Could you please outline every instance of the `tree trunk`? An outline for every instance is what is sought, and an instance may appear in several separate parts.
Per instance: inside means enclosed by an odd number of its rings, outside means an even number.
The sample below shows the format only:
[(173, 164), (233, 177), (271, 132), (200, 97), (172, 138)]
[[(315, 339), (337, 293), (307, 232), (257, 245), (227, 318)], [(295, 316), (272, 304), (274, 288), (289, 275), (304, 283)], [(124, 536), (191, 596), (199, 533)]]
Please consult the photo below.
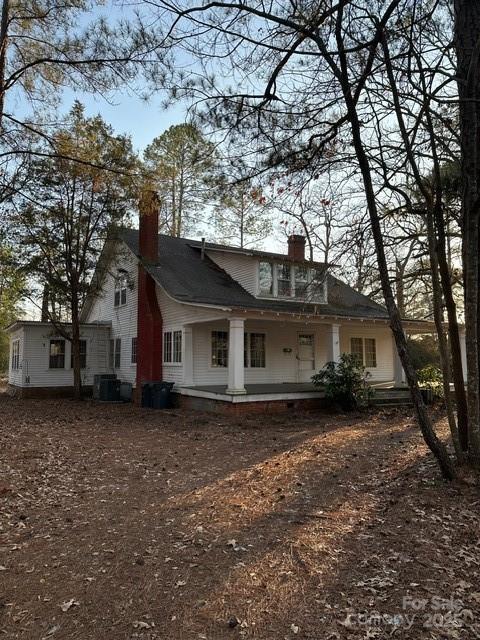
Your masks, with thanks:
[(3, 118), (5, 98), (5, 72), (7, 51), (8, 39), (8, 29), (10, 6), (9, 0), (3, 0), (1, 21), (0, 28), (0, 130), (3, 130)]
[(434, 222), (432, 212), (427, 209), (427, 233), (432, 281), (433, 303), (433, 310), (438, 339), (441, 366), (442, 370), (443, 388), (445, 400), (445, 404), (449, 426), (457, 458), (459, 462), (464, 462), (463, 448), (453, 409), (450, 393), (450, 362), (448, 346), (445, 334), (443, 319), (442, 304), (442, 288), (440, 283)]
[(42, 322), (46, 322), (50, 319), (49, 310), (49, 288), (48, 284), (44, 284), (43, 292), (42, 297), (41, 320)]
[(447, 259), (445, 227), (441, 203), (437, 201), (434, 212), (437, 239), (435, 248), (439, 267), (441, 282), (448, 318), (448, 331), (452, 364), (452, 373), (457, 409), (458, 431), (459, 440), (462, 451), (468, 451), (468, 418), (467, 401), (463, 371), (459, 330), (456, 305), (453, 294), (449, 263)]
[(71, 320), (72, 324), (72, 335), (71, 344), (73, 369), (74, 387), (74, 398), (79, 401), (82, 397), (81, 367), (80, 356), (80, 328), (79, 317), (78, 298), (74, 293), (72, 296), (71, 311), (72, 316)]
[(480, 466), (480, 445), (479, 332), (479, 293), (478, 288), (480, 263), (479, 259), (480, 187), (480, 30), (480, 3), (469, 0), (454, 0), (455, 20), (455, 45), (457, 60), (457, 77), (459, 97), (461, 161), (463, 264), (465, 299), (465, 322), (466, 336), (469, 433), (469, 449), (473, 461)]
[(401, 317), (405, 317), (405, 296), (404, 283), (405, 267), (397, 257), (396, 262), (396, 290), (397, 306)]
[(347, 73), (346, 58), (342, 55), (341, 83), (350, 122), (354, 147), (362, 176), (375, 247), (382, 289), (390, 320), (390, 326), (396, 343), (398, 354), (404, 370), (417, 417), (420, 429), (426, 443), (438, 461), (442, 474), (447, 479), (453, 479), (455, 475), (455, 470), (445, 445), (440, 441), (435, 432), (421, 395), (415, 370), (410, 357), (401, 318), (394, 297), (390, 281), (382, 233), (369, 162), (364, 149), (361, 133), (361, 128)]

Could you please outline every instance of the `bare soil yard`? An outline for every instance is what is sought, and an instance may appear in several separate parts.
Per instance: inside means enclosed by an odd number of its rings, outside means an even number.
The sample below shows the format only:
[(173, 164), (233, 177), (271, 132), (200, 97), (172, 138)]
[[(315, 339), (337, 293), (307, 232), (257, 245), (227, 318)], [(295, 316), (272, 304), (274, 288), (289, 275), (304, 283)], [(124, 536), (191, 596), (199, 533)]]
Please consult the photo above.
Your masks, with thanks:
[(316, 414), (230, 418), (176, 411), (158, 413), (129, 406), (95, 404), (91, 402), (16, 400), (0, 396), (0, 638), (45, 639), (236, 640), (244, 637), (264, 640), (388, 638), (474, 638), (480, 636), (480, 492), (477, 484), (444, 484), (408, 413), (389, 412), (359, 416), (340, 416)]

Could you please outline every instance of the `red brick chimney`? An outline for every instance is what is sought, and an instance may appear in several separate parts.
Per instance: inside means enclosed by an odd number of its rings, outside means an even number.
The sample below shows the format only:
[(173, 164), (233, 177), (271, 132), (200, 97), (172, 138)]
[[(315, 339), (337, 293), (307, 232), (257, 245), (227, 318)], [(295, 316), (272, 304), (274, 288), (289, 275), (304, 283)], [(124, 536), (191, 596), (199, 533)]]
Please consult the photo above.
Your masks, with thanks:
[(156, 292), (156, 283), (143, 265), (156, 264), (158, 260), (158, 229), (159, 201), (157, 193), (151, 190), (147, 190), (142, 193), (139, 203), (139, 254), (138, 277), (137, 342), (136, 400), (141, 403), (141, 391), (142, 383), (149, 381), (158, 381), (162, 379), (162, 318)]
[(293, 234), (288, 237), (288, 256), (291, 260), (298, 261), (305, 261), (305, 252), (306, 238), (302, 235), (297, 234)]

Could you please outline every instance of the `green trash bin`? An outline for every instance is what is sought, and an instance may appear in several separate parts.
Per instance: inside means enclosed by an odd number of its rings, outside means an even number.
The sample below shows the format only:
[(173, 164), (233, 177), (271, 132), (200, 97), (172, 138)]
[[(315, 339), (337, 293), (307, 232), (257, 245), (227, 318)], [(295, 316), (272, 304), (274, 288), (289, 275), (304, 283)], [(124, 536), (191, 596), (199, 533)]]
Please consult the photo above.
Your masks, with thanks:
[(172, 407), (172, 397), (171, 393), (174, 383), (162, 381), (163, 382), (156, 382), (152, 383), (151, 388), (152, 405), (151, 406), (155, 409), (167, 409)]

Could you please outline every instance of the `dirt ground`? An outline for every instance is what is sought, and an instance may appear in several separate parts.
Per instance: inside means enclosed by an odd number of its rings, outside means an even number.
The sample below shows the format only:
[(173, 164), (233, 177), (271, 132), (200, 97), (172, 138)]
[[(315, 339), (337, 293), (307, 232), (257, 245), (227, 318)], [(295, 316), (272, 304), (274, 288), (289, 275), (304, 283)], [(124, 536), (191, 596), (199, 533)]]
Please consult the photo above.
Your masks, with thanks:
[(89, 402), (17, 400), (0, 396), (0, 638), (44, 639), (235, 640), (249, 637), (264, 640), (388, 638), (480, 638), (480, 489), (474, 484), (444, 484), (414, 425), (411, 415), (393, 410), (376, 414), (345, 416), (314, 414), (231, 418), (177, 411), (162, 412)]

